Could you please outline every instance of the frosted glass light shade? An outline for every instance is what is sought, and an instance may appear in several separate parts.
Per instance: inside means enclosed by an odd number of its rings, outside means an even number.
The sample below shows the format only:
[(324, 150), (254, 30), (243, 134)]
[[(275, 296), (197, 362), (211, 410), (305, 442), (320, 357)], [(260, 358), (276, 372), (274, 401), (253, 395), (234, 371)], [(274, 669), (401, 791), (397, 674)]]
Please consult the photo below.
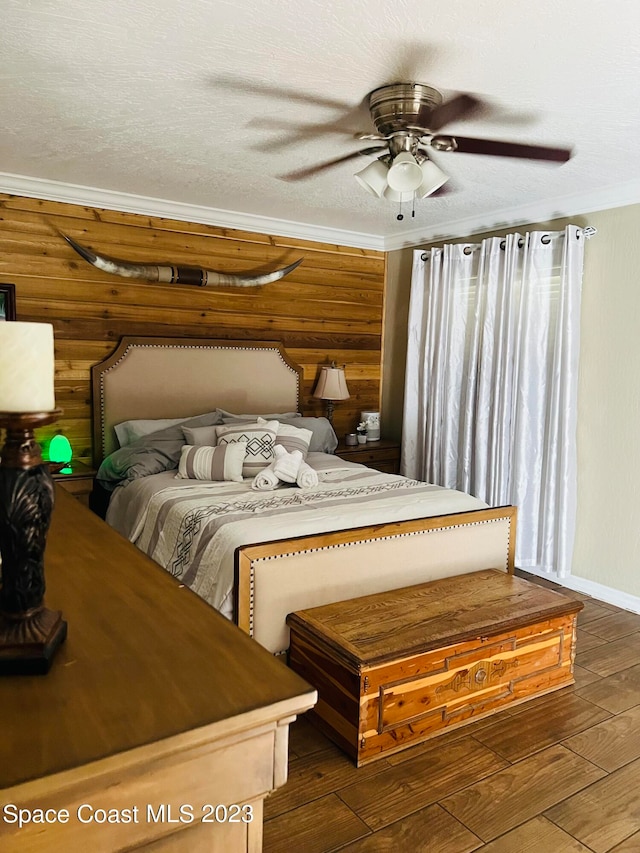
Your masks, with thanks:
[(402, 203), (411, 202), (415, 196), (415, 192), (400, 192), (387, 187), (384, 193), (384, 198), (391, 201)]
[(381, 198), (387, 185), (387, 178), (388, 168), (381, 160), (376, 160), (354, 175), (357, 182), (365, 189), (372, 194)]
[(435, 163), (430, 160), (426, 159), (420, 166), (423, 177), (422, 183), (416, 191), (417, 198), (424, 198), (439, 189), (449, 178)]
[(55, 410), (54, 385), (54, 345), (53, 326), (49, 324), (24, 322), (6, 322), (0, 322), (0, 411), (22, 413), (49, 412)]
[(419, 188), (424, 179), (422, 171), (415, 158), (408, 152), (402, 152), (397, 155), (388, 171), (387, 178), (387, 183), (391, 189), (401, 192), (413, 192)]
[(329, 400), (341, 400), (348, 399), (350, 395), (347, 387), (344, 369), (335, 367), (323, 366), (314, 391), (313, 396), (320, 399)]

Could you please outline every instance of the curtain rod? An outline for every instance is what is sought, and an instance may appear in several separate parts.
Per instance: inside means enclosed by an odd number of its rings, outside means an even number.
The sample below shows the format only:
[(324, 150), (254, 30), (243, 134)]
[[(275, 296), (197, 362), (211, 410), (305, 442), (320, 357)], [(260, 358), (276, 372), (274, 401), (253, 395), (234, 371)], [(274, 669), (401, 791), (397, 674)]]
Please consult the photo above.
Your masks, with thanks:
[[(556, 237), (563, 238), (566, 232), (562, 231), (558, 232), (550, 232), (542, 235), (541, 242), (546, 244), (550, 242), (552, 234)], [(579, 230), (587, 240), (597, 234), (597, 229), (591, 226), (587, 226)], [(430, 250), (421, 254), (421, 260), (425, 261), (429, 260)], [(468, 255), (472, 253), (473, 249), (471, 245), (466, 245), (463, 252)], [(500, 247), (503, 251), (506, 245), (506, 241), (503, 237)], [(518, 242), (518, 247), (522, 248), (524, 242), (521, 237)], [(479, 247), (481, 243), (477, 243), (472, 246)]]

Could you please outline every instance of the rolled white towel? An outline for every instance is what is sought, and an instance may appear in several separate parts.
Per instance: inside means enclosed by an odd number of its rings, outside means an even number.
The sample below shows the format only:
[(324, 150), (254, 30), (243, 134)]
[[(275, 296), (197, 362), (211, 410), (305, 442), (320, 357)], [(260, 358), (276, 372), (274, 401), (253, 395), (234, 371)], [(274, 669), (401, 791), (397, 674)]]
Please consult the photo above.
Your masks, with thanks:
[(304, 461), (302, 461), (299, 468), (296, 482), (299, 487), (303, 489), (307, 489), (312, 488), (318, 485), (319, 479), (317, 472)]
[(274, 490), (280, 484), (280, 480), (274, 469), (275, 462), (273, 462), (257, 474), (251, 482), (251, 489), (256, 490), (264, 491), (267, 490)]
[(276, 458), (273, 464), (273, 469), (280, 480), (289, 483), (295, 483), (300, 466), (303, 460), (302, 454), (298, 449), (289, 453), (280, 445), (276, 445), (274, 449)]

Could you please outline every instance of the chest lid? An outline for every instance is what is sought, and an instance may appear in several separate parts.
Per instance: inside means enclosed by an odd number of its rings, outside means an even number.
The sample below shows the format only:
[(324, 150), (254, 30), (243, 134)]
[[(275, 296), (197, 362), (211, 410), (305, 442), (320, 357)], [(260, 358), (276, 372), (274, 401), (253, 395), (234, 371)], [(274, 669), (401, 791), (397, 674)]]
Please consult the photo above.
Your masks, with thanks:
[(499, 570), (490, 569), (437, 580), (397, 590), (392, 590), (296, 612), (288, 616), (287, 621), (290, 626), (354, 670), (461, 642), (498, 634), (547, 619), (577, 613), (583, 606), (582, 602)]

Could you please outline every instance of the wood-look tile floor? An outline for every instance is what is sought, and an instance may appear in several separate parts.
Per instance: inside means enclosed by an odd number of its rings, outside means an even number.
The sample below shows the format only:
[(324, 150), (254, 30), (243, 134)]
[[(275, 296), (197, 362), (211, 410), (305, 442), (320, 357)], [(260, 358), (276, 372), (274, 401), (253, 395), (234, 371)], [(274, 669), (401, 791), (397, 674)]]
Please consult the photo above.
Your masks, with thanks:
[(574, 685), (523, 704), (358, 769), (352, 761), (302, 717), (291, 726), (289, 781), (265, 803), (264, 853), (471, 853), (640, 853), (640, 616), (519, 572), (520, 576), (583, 600), (586, 607), (580, 612)]

